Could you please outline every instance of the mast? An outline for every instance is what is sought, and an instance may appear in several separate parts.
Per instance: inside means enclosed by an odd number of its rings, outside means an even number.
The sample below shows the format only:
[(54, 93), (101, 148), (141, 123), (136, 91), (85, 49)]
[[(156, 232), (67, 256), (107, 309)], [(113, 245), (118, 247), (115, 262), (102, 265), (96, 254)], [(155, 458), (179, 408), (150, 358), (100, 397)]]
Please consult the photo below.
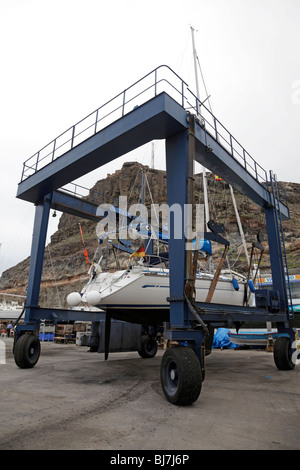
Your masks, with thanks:
[[(205, 227), (206, 231), (210, 231), (207, 225), (209, 220), (210, 220), (209, 210), (208, 199), (207, 187), (206, 168), (202, 165), (203, 187), (204, 196), (205, 218)], [(194, 63), (195, 75), (196, 87), (197, 97), (200, 102), (201, 102), (200, 97), (199, 85), (198, 74), (197, 62), (198, 58), (196, 49), (195, 45), (194, 34), (195, 29), (191, 26), (192, 38), (193, 51)], [(197, 112), (199, 116), (200, 114), (201, 104), (197, 108)]]
[(249, 256), (247, 249), (246, 242), (242, 226), (238, 210), (235, 197), (234, 194), (233, 189), (231, 185), (229, 185), (230, 190), (233, 203), (236, 217), (239, 230), (242, 240), (242, 242), (248, 265), (249, 266), (250, 265), (250, 261)]
[[(250, 264), (249, 255), (247, 249), (245, 238), (243, 230), (241, 223), (237, 206), (232, 186), (229, 184), (232, 199), (239, 229), (242, 241), (243, 246), (248, 264)], [(202, 72), (200, 66), (199, 59), (196, 52), (194, 36), (194, 29), (191, 25), (192, 38), (193, 50), (195, 73), (196, 87), (197, 93), (197, 97), (200, 102), (199, 86), (198, 82), (197, 61), (199, 66), (205, 90), (207, 94), (207, 92)], [(203, 166), (203, 177), (204, 197), (205, 211), (206, 227), (207, 232), (208, 230), (207, 223), (209, 220), (209, 212), (207, 190), (206, 170)], [(200, 114), (201, 104), (200, 104), (197, 110), (198, 114)], [(210, 112), (213, 112), (209, 101)], [(206, 99), (210, 98), (208, 95)]]
[(197, 52), (195, 47), (194, 32), (195, 31), (193, 27), (191, 25), (192, 39), (193, 53), (194, 61), (194, 65), (195, 77), (196, 87), (197, 97), (200, 101), (199, 83), (198, 78), (197, 59)]

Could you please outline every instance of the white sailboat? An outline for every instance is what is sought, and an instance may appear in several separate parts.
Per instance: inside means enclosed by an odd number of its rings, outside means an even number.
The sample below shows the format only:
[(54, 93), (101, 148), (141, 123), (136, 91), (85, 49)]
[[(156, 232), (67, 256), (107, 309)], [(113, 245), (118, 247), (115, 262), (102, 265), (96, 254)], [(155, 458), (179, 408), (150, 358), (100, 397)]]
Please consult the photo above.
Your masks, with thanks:
[[(162, 262), (159, 267), (145, 266), (141, 264), (131, 265), (126, 269), (113, 272), (102, 272), (99, 264), (91, 266), (90, 279), (80, 292), (71, 292), (66, 299), (70, 307), (77, 307), (82, 303), (99, 308), (105, 311), (114, 311), (114, 316), (120, 319), (125, 318), (135, 322), (141, 323), (149, 321), (155, 324), (168, 321), (169, 313), (169, 269), (164, 267)], [(226, 305), (243, 305), (245, 292), (248, 287), (245, 279), (241, 276), (239, 281), (220, 274), (213, 294), (211, 302)], [(207, 273), (197, 273), (195, 282), (196, 302), (205, 302), (212, 284), (214, 275)]]
[[(81, 304), (96, 307), (109, 312), (116, 318), (139, 323), (145, 323), (158, 324), (169, 319), (169, 265), (168, 252), (163, 252), (157, 255), (146, 255), (143, 243), (139, 250), (131, 254), (128, 269), (118, 270), (113, 272), (103, 271), (101, 265), (103, 255), (98, 262), (94, 261), (89, 270), (90, 279), (80, 292), (73, 292), (68, 295), (67, 302), (71, 308), (77, 307)], [(253, 288), (252, 284), (247, 282), (246, 276), (236, 273), (231, 273), (230, 277), (220, 270), (216, 276), (217, 269), (212, 274), (198, 269), (196, 273), (195, 284), (195, 302), (209, 302), (217, 304), (243, 306), (246, 297), (250, 305), (253, 299), (251, 292)], [(206, 240), (200, 240), (198, 253), (207, 259), (212, 255), (210, 242)]]

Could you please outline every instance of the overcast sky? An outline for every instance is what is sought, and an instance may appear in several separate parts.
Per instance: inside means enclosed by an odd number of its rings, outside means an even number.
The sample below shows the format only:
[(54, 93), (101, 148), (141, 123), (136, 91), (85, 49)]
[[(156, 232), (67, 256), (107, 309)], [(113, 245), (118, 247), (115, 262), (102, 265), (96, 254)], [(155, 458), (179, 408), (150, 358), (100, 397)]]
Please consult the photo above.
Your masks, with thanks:
[[(33, 205), (15, 198), (23, 162), (59, 134), (159, 65), (167, 64), (187, 82), (196, 94), (190, 25), (194, 25), (196, 46), (214, 112), (217, 117), (267, 171), (272, 169), (280, 180), (300, 183), (299, 160), (300, 88), (300, 4), (299, 0), (141, 0), (115, 0), (111, 2), (99, 0), (0, 0), (1, 73), (0, 78), (1, 107), (0, 118), (1, 186), (0, 273), (28, 256), (30, 252), (34, 210)], [(124, 161), (137, 160), (144, 164), (151, 164), (151, 144), (138, 150), (107, 165), (85, 179), (84, 184), (90, 187), (99, 179), (121, 167)], [(155, 167), (165, 169), (163, 147), (157, 142), (155, 153)], [(51, 217), (48, 240), (59, 219)]]

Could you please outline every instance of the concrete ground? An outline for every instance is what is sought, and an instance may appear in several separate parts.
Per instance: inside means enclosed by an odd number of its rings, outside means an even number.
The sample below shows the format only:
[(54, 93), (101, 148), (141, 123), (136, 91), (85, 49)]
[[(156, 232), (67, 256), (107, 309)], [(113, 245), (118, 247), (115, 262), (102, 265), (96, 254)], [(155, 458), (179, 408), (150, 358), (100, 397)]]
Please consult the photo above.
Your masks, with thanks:
[(186, 407), (174, 406), (166, 400), (161, 389), (159, 374), (161, 357), (165, 351), (160, 350), (154, 359), (141, 359), (137, 352), (111, 354), (106, 363), (102, 354), (88, 352), (86, 347), (42, 342), (42, 352), (37, 365), (31, 369), (19, 369), (15, 364), (12, 352), (12, 339), (3, 339), (1, 345), (5, 344), (5, 363), (0, 364), (0, 401), (1, 405), (0, 450), (51, 450), (55, 449), (104, 450), (161, 450), (264, 449), (269, 450), (300, 449), (300, 366), (291, 371), (279, 371), (274, 364), (273, 354), (260, 350), (215, 350), (206, 360), (207, 365), (206, 376), (199, 399), (193, 405)]

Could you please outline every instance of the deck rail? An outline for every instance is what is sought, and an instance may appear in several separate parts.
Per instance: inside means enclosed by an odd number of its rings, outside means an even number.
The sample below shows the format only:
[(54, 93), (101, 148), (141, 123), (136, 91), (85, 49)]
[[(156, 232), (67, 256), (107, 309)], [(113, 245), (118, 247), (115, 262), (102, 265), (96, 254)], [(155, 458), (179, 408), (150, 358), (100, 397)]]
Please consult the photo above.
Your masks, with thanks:
[(97, 206), (101, 203), (110, 203), (115, 206), (116, 206), (118, 202), (117, 198), (114, 197), (96, 190), (97, 189), (90, 189), (76, 183), (71, 182), (64, 186), (60, 188), (60, 191), (79, 199), (84, 199)]
[(65, 131), (25, 161), (23, 167), (21, 181), (23, 181), (70, 150), (112, 123), (132, 111), (137, 107), (163, 92), (167, 93), (186, 110), (197, 115), (204, 130), (236, 160), (241, 164), (252, 177), (268, 189), (269, 184), (267, 171), (253, 158), (206, 106), (189, 88), (187, 83), (182, 79), (167, 65), (161, 65), (124, 90)]

